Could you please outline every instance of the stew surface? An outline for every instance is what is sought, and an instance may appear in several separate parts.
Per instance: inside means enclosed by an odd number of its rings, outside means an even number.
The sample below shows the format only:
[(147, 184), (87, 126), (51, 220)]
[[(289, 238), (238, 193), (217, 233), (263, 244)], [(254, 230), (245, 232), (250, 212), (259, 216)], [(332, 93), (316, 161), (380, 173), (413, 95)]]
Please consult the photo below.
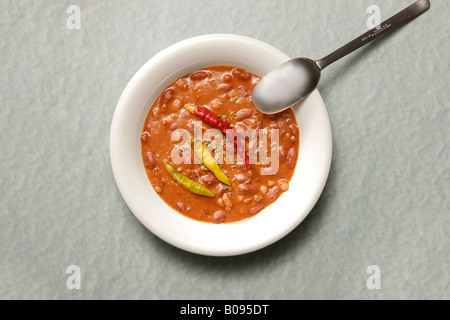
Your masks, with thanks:
[[(257, 111), (252, 101), (252, 92), (260, 77), (242, 69), (230, 66), (212, 66), (181, 77), (169, 85), (154, 102), (146, 118), (141, 137), (141, 152), (147, 175), (155, 191), (168, 205), (183, 215), (199, 221), (217, 223), (229, 223), (242, 221), (253, 216), (277, 200), (283, 192), (288, 192), (289, 184), (296, 166), (299, 147), (299, 128), (293, 113), (290, 109), (275, 115), (265, 115)], [(214, 132), (213, 137), (205, 134), (209, 132)], [(236, 138), (229, 134), (243, 135)], [(217, 150), (223, 146), (223, 154)], [(184, 162), (178, 163), (182, 156)]]

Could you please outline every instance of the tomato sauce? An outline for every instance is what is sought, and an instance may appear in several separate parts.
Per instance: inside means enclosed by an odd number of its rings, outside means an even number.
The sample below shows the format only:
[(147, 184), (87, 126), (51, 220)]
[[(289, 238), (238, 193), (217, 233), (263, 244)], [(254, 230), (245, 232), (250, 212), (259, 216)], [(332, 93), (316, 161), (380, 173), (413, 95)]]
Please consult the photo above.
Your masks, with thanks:
[[(162, 200), (179, 213), (197, 221), (217, 223), (230, 223), (243, 221), (254, 216), (279, 198), (283, 192), (288, 192), (289, 184), (295, 169), (299, 147), (299, 128), (292, 110), (287, 110), (275, 115), (266, 115), (259, 112), (252, 103), (252, 93), (260, 77), (245, 70), (230, 66), (212, 66), (181, 77), (172, 83), (160, 94), (151, 107), (145, 121), (141, 137), (141, 151), (144, 164), (149, 181)], [(212, 155), (216, 157), (220, 170), (228, 177), (230, 185), (219, 181), (219, 177), (199, 161), (195, 162), (195, 154), (192, 148), (180, 148), (174, 133), (183, 129), (192, 134), (218, 128), (205, 122), (194, 113), (188, 111), (187, 105), (192, 109), (200, 106), (212, 112), (231, 127), (236, 133), (250, 132), (242, 142), (241, 146), (247, 151), (245, 157), (255, 154), (251, 166), (246, 164), (244, 159), (237, 157), (237, 145), (223, 136), (223, 158), (218, 157), (217, 149), (210, 150)], [(196, 194), (184, 187), (166, 170), (165, 161), (175, 169), (177, 174), (212, 191), (213, 197)], [(187, 154), (190, 163), (175, 164), (172, 157), (175, 149), (175, 154)], [(228, 163), (225, 158), (228, 151), (234, 149), (234, 161)], [(213, 139), (206, 139), (200, 141), (208, 149)], [(278, 157), (278, 165), (274, 168), (273, 161), (269, 161), (274, 154)], [(262, 150), (267, 150), (265, 159)], [(263, 175), (262, 169), (267, 169)]]

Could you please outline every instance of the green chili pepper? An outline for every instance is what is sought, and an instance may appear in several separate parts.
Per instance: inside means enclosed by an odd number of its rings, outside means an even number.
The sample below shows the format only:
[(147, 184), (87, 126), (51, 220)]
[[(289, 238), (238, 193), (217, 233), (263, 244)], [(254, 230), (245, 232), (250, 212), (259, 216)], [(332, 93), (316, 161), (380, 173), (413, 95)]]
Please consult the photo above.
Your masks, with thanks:
[(226, 175), (222, 170), (214, 158), (206, 147), (199, 141), (195, 141), (193, 136), (189, 135), (191, 143), (193, 147), (194, 153), (202, 162), (205, 166), (208, 169), (215, 175), (217, 179), (227, 185), (232, 185), (229, 179)]
[(194, 193), (199, 195), (211, 197), (215, 197), (215, 194), (210, 190), (201, 184), (198, 183), (192, 180), (180, 173), (176, 171), (174, 167), (166, 161), (164, 161), (164, 162), (166, 169), (173, 179), (180, 185), (186, 189)]
[[(194, 146), (194, 151), (196, 151), (197, 158), (198, 157), (202, 156), (202, 161), (205, 166), (215, 175), (218, 180), (226, 184), (227, 185), (231, 185), (231, 183), (225, 173), (223, 172), (218, 164), (207, 148), (200, 142), (196, 142)], [(199, 151), (196, 150), (201, 150), (201, 156)]]

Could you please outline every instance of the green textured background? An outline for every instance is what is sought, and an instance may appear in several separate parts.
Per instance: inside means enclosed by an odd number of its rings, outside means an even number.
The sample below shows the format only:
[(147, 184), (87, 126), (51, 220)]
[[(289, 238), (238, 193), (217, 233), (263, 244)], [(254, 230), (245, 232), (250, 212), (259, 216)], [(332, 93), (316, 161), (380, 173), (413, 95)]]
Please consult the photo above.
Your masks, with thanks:
[[(0, 176), (0, 299), (405, 299), (450, 299), (449, 247), (450, 176), (449, 1), (433, 0), (431, 10), (403, 28), (345, 58), (325, 70), (319, 89), (326, 103), (333, 129), (334, 149), (330, 176), (322, 197), (307, 219), (288, 236), (268, 248), (247, 255), (228, 258), (205, 257), (182, 251), (160, 240), (144, 228), (128, 209), (116, 187), (109, 160), (109, 130), (115, 106), (124, 87), (137, 70), (157, 52), (183, 39), (207, 33), (233, 33), (253, 37), (271, 44), (293, 57), (320, 58), (367, 30), (367, 6), (378, 4), (384, 20), (413, 2), (385, 0), (334, 0), (120, 1), (26, 1), (0, 0), (0, 87), (1, 95)], [(81, 30), (68, 30), (66, 8), (73, 3), (81, 8)], [(81, 267), (81, 290), (68, 290), (66, 268), (74, 264)], [(381, 272), (381, 290), (369, 290), (366, 285), (369, 265), (379, 265)]]

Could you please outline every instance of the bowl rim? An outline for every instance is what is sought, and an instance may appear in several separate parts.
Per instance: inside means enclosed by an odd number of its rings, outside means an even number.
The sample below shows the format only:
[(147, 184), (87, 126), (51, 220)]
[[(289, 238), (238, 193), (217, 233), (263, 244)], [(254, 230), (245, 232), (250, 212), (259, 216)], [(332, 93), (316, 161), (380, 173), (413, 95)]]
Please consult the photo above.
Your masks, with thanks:
[[(130, 191), (130, 184), (121, 172), (124, 164), (119, 158), (122, 152), (118, 146), (119, 134), (125, 130), (123, 120), (126, 116), (128, 105), (133, 93), (144, 77), (153, 68), (164, 61), (167, 57), (187, 48), (192, 48), (209, 41), (230, 41), (240, 45), (251, 46), (258, 50), (264, 51), (286, 61), (290, 59), (286, 54), (270, 45), (254, 38), (232, 34), (208, 34), (194, 37), (178, 42), (161, 51), (148, 60), (135, 74), (128, 83), (121, 95), (115, 109), (110, 132), (110, 159), (114, 177), (118, 188), (126, 204), (139, 221), (157, 237), (174, 246), (193, 253), (211, 256), (232, 256), (249, 253), (263, 248), (281, 239), (298, 226), (309, 214), (317, 202), (326, 184), (331, 166), (332, 148), (332, 141), (331, 126), (325, 104), (317, 88), (301, 105), (306, 105), (310, 102), (318, 105), (318, 115), (324, 124), (323, 135), (323, 153), (320, 158), (320, 173), (308, 200), (304, 205), (301, 213), (291, 217), (292, 221), (266, 237), (259, 238), (255, 241), (249, 241), (240, 245), (235, 245), (215, 247), (202, 243), (179, 238), (171, 229), (170, 233), (159, 226), (157, 221), (150, 221)], [(185, 220), (181, 222), (180, 218), (171, 217), (176, 224), (186, 224), (186, 226), (206, 230), (206, 229), (193, 224), (207, 225), (215, 229), (214, 232), (223, 233), (229, 233), (231, 227), (234, 233), (240, 232), (246, 222), (218, 225), (195, 221), (176, 213)], [(274, 206), (276, 202), (250, 220), (255, 220), (263, 212)], [(300, 151), (302, 151), (302, 131), (300, 131)], [(173, 210), (169, 206), (164, 203), (169, 210)], [(159, 76), (160, 82), (165, 82)]]

